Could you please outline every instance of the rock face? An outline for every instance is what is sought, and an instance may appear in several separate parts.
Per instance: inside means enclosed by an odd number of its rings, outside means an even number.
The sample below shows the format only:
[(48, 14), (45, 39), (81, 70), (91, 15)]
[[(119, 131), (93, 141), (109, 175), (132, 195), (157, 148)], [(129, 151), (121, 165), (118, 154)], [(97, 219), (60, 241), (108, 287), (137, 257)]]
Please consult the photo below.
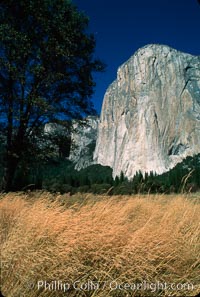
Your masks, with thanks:
[(43, 140), (40, 146), (44, 148), (52, 151), (52, 157), (68, 157), (70, 148), (71, 138), (70, 132), (68, 128), (60, 124), (54, 123), (46, 123), (44, 127), (44, 131)]
[(74, 132), (72, 132), (71, 137), (72, 142), (69, 159), (70, 160), (74, 163), (75, 163), (75, 169), (79, 170), (93, 164), (93, 155), (96, 143), (97, 135), (97, 131), (99, 119), (98, 118), (93, 116), (89, 116), (86, 120), (84, 125), (81, 125), (80, 122), (76, 121), (73, 123)]
[(167, 46), (157, 45), (147, 45), (139, 50), (126, 62), (118, 69), (117, 78), (108, 88), (105, 95), (99, 124), (97, 142), (94, 157), (94, 161), (100, 164), (109, 166), (113, 168), (113, 176), (120, 175), (121, 171), (129, 178), (133, 177), (136, 171), (147, 172), (153, 171), (159, 174), (164, 172), (173, 167), (184, 158), (189, 155), (191, 156), (200, 152), (200, 56), (193, 56), (189, 54), (182, 53)]

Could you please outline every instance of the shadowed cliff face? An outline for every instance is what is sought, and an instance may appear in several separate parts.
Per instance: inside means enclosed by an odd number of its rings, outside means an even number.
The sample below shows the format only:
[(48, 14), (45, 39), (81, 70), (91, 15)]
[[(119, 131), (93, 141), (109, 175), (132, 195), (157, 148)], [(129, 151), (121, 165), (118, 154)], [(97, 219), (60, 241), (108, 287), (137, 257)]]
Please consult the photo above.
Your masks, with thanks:
[(98, 130), (98, 134), (94, 158), (95, 162), (112, 167), (114, 176), (119, 175), (122, 170), (129, 179), (133, 176), (136, 171), (148, 172), (153, 171), (159, 173), (166, 171), (173, 167), (185, 157), (189, 155), (193, 155), (200, 152), (200, 57), (194, 56), (177, 51), (166, 46), (158, 45), (149, 45), (140, 49), (125, 63), (118, 69), (117, 78), (109, 87), (105, 95)]
[(77, 121), (75, 121), (73, 125), (74, 131), (71, 136), (72, 142), (71, 147), (71, 151), (68, 159), (75, 163), (75, 169), (79, 170), (83, 168), (85, 168), (93, 164), (93, 153), (95, 148), (97, 136), (98, 118), (93, 116), (89, 116), (85, 121), (85, 123), (81, 125), (81, 123)]

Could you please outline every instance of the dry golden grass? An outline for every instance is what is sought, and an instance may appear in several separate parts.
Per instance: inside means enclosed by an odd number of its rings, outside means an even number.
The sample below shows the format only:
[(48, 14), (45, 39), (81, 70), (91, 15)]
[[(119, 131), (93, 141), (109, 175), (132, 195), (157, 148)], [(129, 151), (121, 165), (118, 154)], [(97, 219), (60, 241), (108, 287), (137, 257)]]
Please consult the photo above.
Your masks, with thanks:
[[(71, 197), (67, 195), (59, 196), (39, 192), (27, 194), (19, 193), (2, 195), (0, 200), (1, 252), (1, 275), (2, 291), (4, 295), (9, 297), (64, 296), (121, 296), (195, 296), (200, 290), (200, 236), (199, 215), (200, 211), (199, 196), (194, 199), (182, 196), (157, 196), (110, 197), (82, 195)], [(61, 283), (66, 291), (61, 291)], [(47, 288), (47, 283), (51, 284), (51, 288)], [(46, 281), (46, 288), (41, 284)], [(135, 289), (134, 285), (138, 284), (139, 288)], [(79, 290), (72, 286), (78, 287), (83, 287)], [(117, 289), (116, 284), (122, 286)], [(55, 284), (59, 287), (56, 291)], [(168, 287), (173, 285), (173, 289)]]

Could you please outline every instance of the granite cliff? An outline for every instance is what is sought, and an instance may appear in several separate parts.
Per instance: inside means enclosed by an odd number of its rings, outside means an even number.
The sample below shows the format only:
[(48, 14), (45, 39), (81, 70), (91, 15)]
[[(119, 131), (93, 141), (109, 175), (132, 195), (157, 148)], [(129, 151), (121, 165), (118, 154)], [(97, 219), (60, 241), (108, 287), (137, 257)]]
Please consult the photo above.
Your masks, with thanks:
[(81, 122), (79, 121), (74, 121), (73, 126), (73, 131), (71, 135), (71, 143), (72, 141), (71, 148), (69, 158), (75, 165), (75, 169), (79, 170), (93, 164), (93, 153), (95, 148), (97, 136), (97, 131), (99, 119), (94, 116), (90, 116), (85, 119), (86, 120)]
[(148, 45), (140, 49), (126, 62), (118, 69), (117, 78), (109, 87), (106, 92), (104, 99), (98, 128), (98, 132), (96, 146), (94, 154), (94, 162), (113, 168), (113, 176), (120, 175), (121, 171), (129, 178), (133, 177), (136, 171), (147, 172), (153, 171), (159, 174), (167, 171), (187, 156), (191, 156), (200, 152), (200, 56), (194, 56), (180, 52), (167, 46), (152, 44), (154, 45)]

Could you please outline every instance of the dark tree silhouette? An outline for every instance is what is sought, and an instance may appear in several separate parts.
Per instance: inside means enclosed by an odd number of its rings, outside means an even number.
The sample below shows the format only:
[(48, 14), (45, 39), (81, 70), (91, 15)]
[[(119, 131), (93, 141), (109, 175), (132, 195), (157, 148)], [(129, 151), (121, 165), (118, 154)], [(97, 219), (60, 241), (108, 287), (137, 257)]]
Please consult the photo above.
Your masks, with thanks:
[(0, 4), (0, 119), (0, 129), (5, 137), (4, 175), (3, 188), (7, 191), (12, 189), (12, 183), (17, 167), (25, 155), (33, 153), (31, 145), (39, 135), (39, 130), (45, 122), (68, 123), (74, 118), (80, 118), (89, 114), (94, 114), (94, 109), (90, 98), (93, 92), (94, 83), (92, 75), (93, 71), (101, 71), (104, 67), (101, 61), (94, 59), (95, 40), (92, 34), (87, 33), (88, 23), (88, 18), (77, 10), (70, 0), (26, 0), (22, 1), (2, 0)]

